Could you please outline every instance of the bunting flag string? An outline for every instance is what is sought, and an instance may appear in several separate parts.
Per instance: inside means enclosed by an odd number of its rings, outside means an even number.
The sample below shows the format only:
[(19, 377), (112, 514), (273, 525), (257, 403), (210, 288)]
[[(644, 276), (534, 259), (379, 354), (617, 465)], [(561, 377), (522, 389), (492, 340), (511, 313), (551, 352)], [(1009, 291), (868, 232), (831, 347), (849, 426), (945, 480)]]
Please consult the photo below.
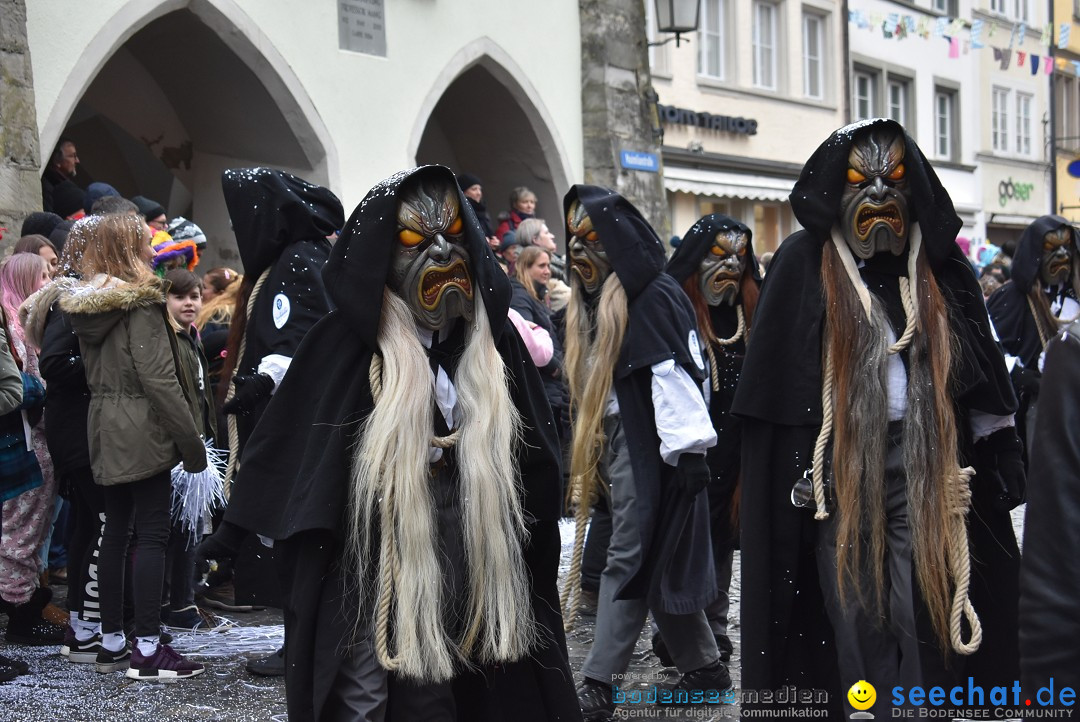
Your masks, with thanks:
[[(940, 38), (948, 43), (947, 56), (952, 59), (989, 47), (1001, 70), (1009, 70), (1015, 57), (1015, 67), (1021, 70), (1027, 68), (1031, 75), (1037, 75), (1041, 66), (1043, 73), (1049, 75), (1055, 72), (1067, 72), (1080, 75), (1080, 61), (1061, 60), (1056, 64), (1050, 54), (1054, 47), (1067, 49), (1071, 40), (1071, 23), (1060, 23), (1056, 29), (1053, 24), (1033, 28), (1033, 33), (1038, 32), (1039, 36), (1035, 43), (1046, 51), (1037, 53), (1022, 49), (1028, 38), (1028, 23), (978, 19), (968, 20), (947, 16), (931, 17), (897, 13), (867, 12), (863, 10), (848, 10), (848, 22), (861, 30), (879, 34), (886, 39), (905, 40), (911, 38), (931, 39)], [(1009, 30), (1008, 46), (987, 43), (1002, 28)], [(962, 35), (966, 29), (967, 37)]]

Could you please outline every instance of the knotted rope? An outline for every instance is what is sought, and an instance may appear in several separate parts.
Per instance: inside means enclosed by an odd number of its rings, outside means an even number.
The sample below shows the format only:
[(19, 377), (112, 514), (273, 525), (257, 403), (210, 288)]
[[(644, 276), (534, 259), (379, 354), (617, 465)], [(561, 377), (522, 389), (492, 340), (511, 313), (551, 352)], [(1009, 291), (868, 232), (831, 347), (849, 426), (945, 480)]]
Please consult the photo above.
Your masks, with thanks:
[[(231, 494), (232, 482), (240, 466), (239, 459), (240, 454), (237, 414), (227, 414), (229, 457), (224, 478), (224, 496), (227, 501)], [(248, 335), (246, 329), (241, 339), (233, 371), (233, 378), (229, 380), (229, 385), (225, 399), (226, 404), (235, 396), (235, 386), (234, 379), (240, 369), (240, 363), (246, 351), (246, 343)], [(269, 266), (262, 272), (253, 288), (246, 307), (246, 323), (250, 323), (253, 316), (255, 303), (261, 289), (271, 270)]]
[(712, 338), (707, 339), (706, 350), (710, 363), (710, 375), (712, 392), (719, 392), (719, 376), (717, 360), (713, 347), (714, 344), (722, 347), (733, 344), (745, 335), (745, 319), (742, 305), (736, 306), (737, 314), (737, 328), (734, 335), (726, 339)]
[[(955, 586), (950, 617), (950, 637), (953, 648), (958, 654), (969, 655), (978, 650), (982, 639), (982, 629), (980, 620), (969, 598), (970, 576), (970, 554), (968, 546), (967, 520), (971, 499), (970, 479), (976, 473), (972, 467), (965, 467), (958, 470), (949, 483), (946, 491), (950, 517), (954, 517), (947, 542), (948, 564)], [(971, 630), (971, 639), (966, 643), (962, 640), (961, 617), (966, 617)]]
[[(375, 650), (379, 663), (384, 669), (392, 671), (400, 667), (402, 657), (390, 650), (390, 615), (401, 570), (401, 563), (396, 536), (396, 502), (394, 488), (390, 486), (383, 489), (382, 510), (380, 519), (382, 532), (379, 595), (376, 606), (375, 633)], [(373, 402), (377, 404), (382, 394), (382, 378), (383, 364), (381, 355), (374, 354), (369, 367), (369, 382)], [(447, 436), (434, 436), (429, 445), (443, 450), (452, 448), (460, 438), (461, 429), (455, 429)]]
[(569, 571), (566, 582), (560, 593), (560, 602), (563, 613), (565, 631), (571, 631), (575, 623), (578, 609), (581, 599), (581, 569), (588, 521), (595, 494), (585, 494), (585, 476), (579, 475), (572, 478), (571, 483), (575, 502), (575, 535)]

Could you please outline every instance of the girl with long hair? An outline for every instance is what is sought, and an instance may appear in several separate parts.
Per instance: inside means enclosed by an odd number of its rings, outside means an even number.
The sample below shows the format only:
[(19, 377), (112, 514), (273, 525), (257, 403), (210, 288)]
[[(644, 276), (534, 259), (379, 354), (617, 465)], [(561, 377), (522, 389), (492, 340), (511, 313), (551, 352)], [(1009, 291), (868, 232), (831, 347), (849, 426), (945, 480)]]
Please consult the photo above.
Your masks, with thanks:
[[(149, 231), (143, 220), (131, 215), (107, 215), (91, 225), (81, 264), (83, 280), (61, 303), (78, 335), (91, 396), (88, 418), (91, 464), (95, 481), (103, 486), (106, 516), (99, 566), (102, 615), (96, 668), (103, 673), (127, 668), (130, 679), (173, 680), (201, 674), (204, 666), (188, 661), (159, 639), (159, 620), (165, 550), (170, 530), (171, 470), (181, 461), (185, 471), (195, 473), (207, 468), (207, 454), (185, 395), (179, 383), (176, 341), (167, 315), (164, 283), (150, 272)], [(124, 568), (134, 520), (138, 533), (132, 585), (135, 594), (135, 648), (128, 649), (123, 623)]]

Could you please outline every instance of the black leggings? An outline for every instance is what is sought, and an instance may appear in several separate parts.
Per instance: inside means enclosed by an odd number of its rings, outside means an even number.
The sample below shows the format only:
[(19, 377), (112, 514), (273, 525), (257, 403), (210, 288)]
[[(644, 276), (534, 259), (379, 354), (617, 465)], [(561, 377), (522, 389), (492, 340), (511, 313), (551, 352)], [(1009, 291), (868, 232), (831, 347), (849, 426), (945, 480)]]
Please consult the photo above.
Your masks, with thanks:
[(72, 531), (68, 541), (68, 609), (81, 613), (79, 617), (85, 621), (97, 622), (100, 618), (99, 579), (97, 570), (105, 515), (105, 505), (102, 487), (95, 484), (90, 467), (82, 467), (65, 473), (68, 487), (71, 491)]
[(135, 629), (137, 636), (157, 636), (160, 631), (160, 607), (165, 553), (170, 531), (171, 484), (169, 469), (144, 480), (103, 487), (106, 511), (106, 518), (99, 568), (103, 633), (123, 633), (124, 577), (128, 546), (134, 525), (138, 532), (131, 583), (135, 605)]

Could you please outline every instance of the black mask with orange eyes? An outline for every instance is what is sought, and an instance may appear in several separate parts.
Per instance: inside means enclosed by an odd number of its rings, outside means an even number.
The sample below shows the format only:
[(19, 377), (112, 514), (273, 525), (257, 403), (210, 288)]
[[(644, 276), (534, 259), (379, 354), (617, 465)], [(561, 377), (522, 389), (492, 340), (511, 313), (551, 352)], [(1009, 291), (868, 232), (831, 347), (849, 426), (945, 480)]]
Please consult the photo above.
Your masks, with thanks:
[(698, 274), (701, 294), (709, 306), (734, 305), (738, 298), (741, 279), (746, 267), (748, 240), (745, 233), (736, 229), (719, 232), (710, 247), (706, 252), (700, 264)]
[(597, 293), (612, 270), (607, 255), (584, 205), (576, 200), (571, 203), (567, 216), (567, 224), (571, 237), (568, 247), (568, 252), (571, 268), (581, 281), (584, 291), (590, 296)]
[(1043, 252), (1041, 256), (1040, 277), (1045, 286), (1054, 286), (1066, 283), (1071, 279), (1075, 249), (1072, 242), (1073, 236), (1071, 227), (1064, 226), (1045, 234), (1043, 241)]
[(447, 327), (459, 316), (471, 322), (474, 312), (474, 292), (468, 253), (464, 245), (463, 224), (460, 214), (458, 189), (451, 184), (435, 181), (423, 181), (401, 191), (397, 213), (398, 229), (388, 286), (406, 301), (421, 326), (431, 330), (439, 330)]
[(855, 256), (866, 260), (878, 253), (889, 252), (898, 256), (903, 253), (909, 232), (911, 196), (904, 163), (905, 145), (903, 134), (892, 129), (869, 128), (854, 139), (849, 156), (846, 181), (841, 198), (840, 222), (842, 234)]

